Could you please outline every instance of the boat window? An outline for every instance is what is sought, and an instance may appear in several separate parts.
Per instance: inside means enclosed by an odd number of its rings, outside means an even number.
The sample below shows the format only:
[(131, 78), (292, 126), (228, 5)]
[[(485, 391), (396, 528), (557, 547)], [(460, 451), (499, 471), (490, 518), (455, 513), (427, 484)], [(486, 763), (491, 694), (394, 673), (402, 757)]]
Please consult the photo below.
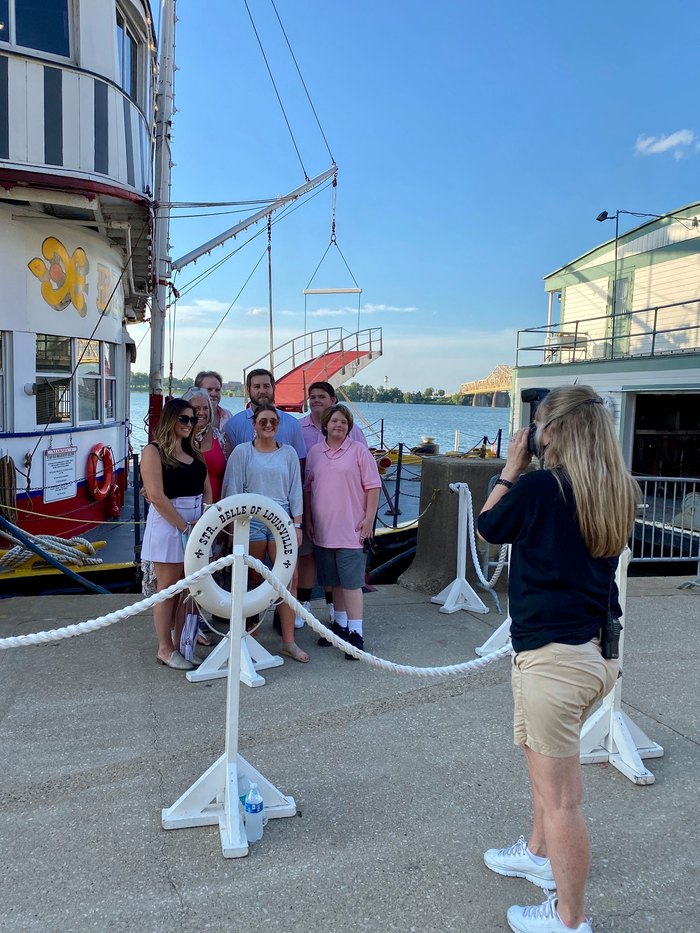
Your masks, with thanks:
[(137, 38), (138, 34), (132, 27), (121, 10), (117, 7), (116, 16), (116, 26), (119, 72), (118, 77), (120, 86), (132, 100), (138, 102), (139, 96), (139, 72), (140, 46), (143, 47), (144, 43)]
[(5, 406), (4, 383), (4, 366), (3, 343), (3, 336), (0, 332), (0, 431), (4, 430), (4, 410)]
[(70, 57), (70, 47), (69, 0), (0, 0), (0, 41), (64, 57)]
[(103, 343), (103, 368), (104, 390), (104, 421), (116, 420), (116, 345), (113, 344)]
[(71, 373), (71, 339), (67, 337), (37, 334), (36, 339), (36, 373), (46, 372), (59, 373)]
[(76, 369), (76, 382), (78, 397), (78, 419), (80, 423), (101, 421), (100, 402), (100, 341), (78, 339), (76, 349), (77, 364)]
[(57, 423), (71, 423), (72, 416), (71, 409), (70, 377), (71, 367), (71, 338), (51, 335), (36, 334), (36, 421), (38, 425)]

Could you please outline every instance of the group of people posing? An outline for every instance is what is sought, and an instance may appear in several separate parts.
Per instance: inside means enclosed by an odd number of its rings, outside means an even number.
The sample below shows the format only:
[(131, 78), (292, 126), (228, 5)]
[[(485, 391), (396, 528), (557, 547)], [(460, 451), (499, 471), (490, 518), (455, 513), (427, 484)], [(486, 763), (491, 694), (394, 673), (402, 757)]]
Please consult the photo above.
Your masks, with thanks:
[[(141, 461), (143, 491), (150, 504), (142, 548), (142, 559), (152, 563), (158, 592), (184, 577), (184, 549), (187, 536), (205, 508), (222, 498), (241, 493), (255, 493), (272, 499), (289, 515), (298, 539), (299, 561), (290, 589), (300, 600), (308, 606), (315, 581), (324, 587), (332, 631), (355, 647), (363, 650), (363, 588), (366, 556), (363, 548), (373, 531), (381, 485), (378, 470), (362, 431), (355, 427), (350, 409), (338, 404), (333, 387), (328, 382), (315, 382), (308, 388), (308, 414), (300, 420), (274, 406), (275, 380), (270, 370), (255, 369), (246, 376), (248, 407), (235, 415), (221, 406), (222, 378), (216, 371), (201, 371), (183, 397), (166, 402), (153, 441), (144, 448)], [(154, 621), (158, 644), (157, 661), (169, 667), (185, 671), (193, 665), (179, 653), (181, 614), (177, 596), (154, 607)], [(295, 641), (295, 630), (304, 624), (286, 604), (278, 606), (283, 654), (304, 664), (310, 657)], [(249, 554), (261, 560), (275, 560), (275, 539), (266, 524), (251, 520)], [(318, 644), (325, 647), (331, 643), (320, 637)], [(258, 583), (251, 571), (250, 586)]]

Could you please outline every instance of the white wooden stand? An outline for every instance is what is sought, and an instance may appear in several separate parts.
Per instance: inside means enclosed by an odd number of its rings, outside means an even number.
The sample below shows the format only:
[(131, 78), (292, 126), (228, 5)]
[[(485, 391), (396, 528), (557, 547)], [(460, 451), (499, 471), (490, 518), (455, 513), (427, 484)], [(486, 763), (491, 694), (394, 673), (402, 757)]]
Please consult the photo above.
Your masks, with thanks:
[[(661, 757), (664, 753), (663, 748), (648, 737), (621, 709), (622, 680), (618, 678), (614, 687), (604, 699), (601, 705), (584, 724), (581, 734), (581, 760), (582, 764), (608, 762), (637, 785), (654, 784), (655, 776), (643, 765), (643, 759)], [(617, 580), (623, 612), (622, 621), (625, 625), (627, 568), (630, 558), (629, 550), (625, 549), (618, 563)], [(619, 657), (622, 671), (625, 631), (620, 636)]]
[[(257, 687), (266, 684), (265, 679), (259, 675), (258, 671), (280, 666), (284, 664), (283, 657), (270, 654), (252, 635), (245, 634), (240, 641), (240, 681), (250, 687)], [(196, 683), (228, 676), (231, 631), (217, 645), (197, 668), (186, 673), (187, 680)]]
[[(232, 596), (229, 647), (225, 752), (189, 788), (171, 807), (162, 810), (161, 821), (165, 830), (218, 824), (223, 856), (227, 858), (246, 856), (249, 850), (238, 794), (238, 776), (242, 774), (257, 782), (264, 804), (263, 815), (269, 818), (293, 816), (297, 813), (294, 799), (283, 794), (238, 754), (239, 709), (240, 705), (240, 643), (244, 625), (243, 606), (247, 572), (244, 560), (245, 547), (234, 540), (232, 575)], [(247, 538), (247, 522), (245, 532)]]
[(505, 646), (510, 639), (510, 633), (511, 619), (509, 615), (504, 621), (489, 637), (482, 645), (474, 649), (476, 654), (483, 657), (496, 651)]
[(441, 605), (440, 613), (452, 613), (462, 609), (483, 614), (488, 613), (488, 609), (470, 585), (466, 579), (467, 540), (468, 536), (468, 511), (471, 507), (468, 487), (465, 483), (451, 484), (452, 491), (458, 491), (459, 499), (457, 553), (457, 578), (437, 595), (431, 598), (431, 602)]

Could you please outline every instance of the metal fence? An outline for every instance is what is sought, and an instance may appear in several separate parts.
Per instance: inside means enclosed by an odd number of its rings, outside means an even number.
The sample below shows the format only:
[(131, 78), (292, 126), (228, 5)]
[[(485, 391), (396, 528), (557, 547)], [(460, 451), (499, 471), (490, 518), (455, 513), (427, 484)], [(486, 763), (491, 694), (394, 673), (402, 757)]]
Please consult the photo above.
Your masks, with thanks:
[(635, 523), (631, 542), (632, 562), (670, 561), (698, 561), (700, 570), (700, 478), (644, 476), (636, 476), (643, 497)]

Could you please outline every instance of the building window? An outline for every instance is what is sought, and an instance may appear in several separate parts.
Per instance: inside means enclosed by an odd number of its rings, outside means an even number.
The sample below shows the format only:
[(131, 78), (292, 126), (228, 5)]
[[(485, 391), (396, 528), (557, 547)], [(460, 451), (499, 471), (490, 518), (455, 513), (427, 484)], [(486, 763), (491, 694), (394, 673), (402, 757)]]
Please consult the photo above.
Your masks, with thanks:
[(69, 0), (0, 0), (0, 42), (5, 42), (17, 46), (44, 52), (63, 57), (70, 57), (70, 47)]
[(118, 55), (118, 78), (120, 86), (131, 99), (137, 102), (139, 98), (139, 46), (144, 44), (138, 41), (137, 33), (131, 26), (121, 11), (117, 8), (116, 15), (117, 49)]
[(71, 423), (71, 396), (70, 389), (71, 357), (71, 338), (37, 334), (36, 339), (36, 421), (38, 426), (55, 423)]

